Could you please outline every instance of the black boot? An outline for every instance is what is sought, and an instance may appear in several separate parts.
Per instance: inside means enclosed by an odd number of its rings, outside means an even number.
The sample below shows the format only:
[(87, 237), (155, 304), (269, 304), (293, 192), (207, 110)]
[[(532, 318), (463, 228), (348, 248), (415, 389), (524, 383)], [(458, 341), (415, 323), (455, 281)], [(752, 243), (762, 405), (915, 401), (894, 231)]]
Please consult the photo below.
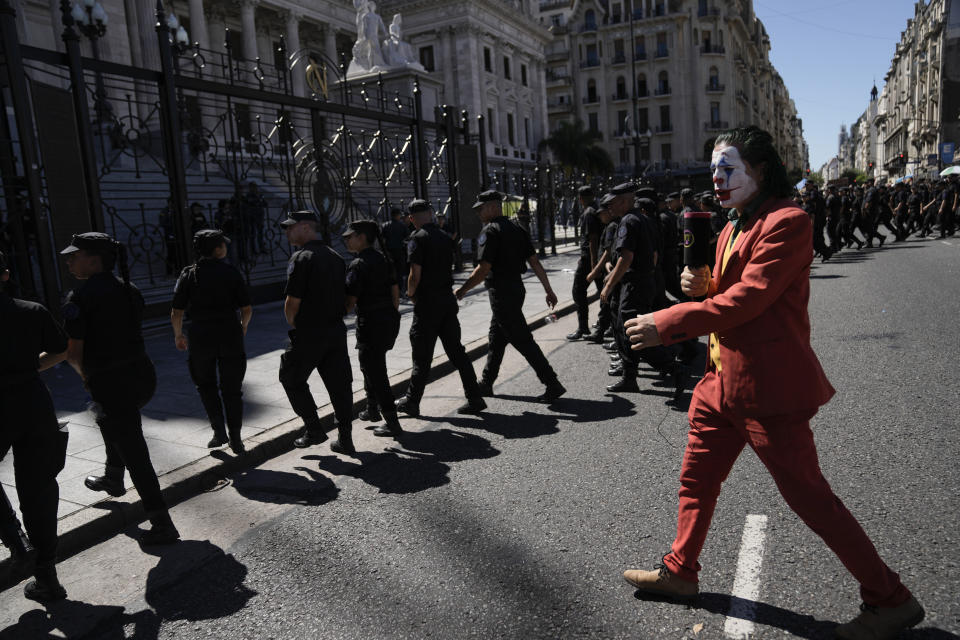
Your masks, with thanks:
[(17, 581), (33, 572), (37, 554), (35, 549), (11, 510), (9, 526), (4, 525), (0, 530), (0, 540), (10, 553), (11, 561), (10, 573), (17, 576)]
[(639, 388), (636, 381), (636, 377), (633, 375), (624, 375), (619, 381), (606, 387), (607, 391), (616, 393), (619, 392), (638, 392)]
[(380, 437), (390, 437), (397, 438), (404, 432), (397, 418), (393, 417), (394, 418), (388, 418), (384, 424), (377, 427), (373, 430), (373, 435)]
[(230, 448), (235, 455), (240, 455), (246, 452), (246, 450), (241, 436), (240, 429), (232, 430), (229, 431), (229, 444)]
[(368, 403), (367, 407), (359, 412), (358, 417), (361, 421), (374, 422), (379, 422), (382, 418), (379, 408), (374, 404)]
[(304, 448), (325, 442), (328, 438), (327, 434), (319, 423), (314, 424), (305, 425), (301, 432), (300, 436), (293, 441), (296, 448)]
[(399, 412), (411, 417), (419, 417), (420, 413), (418, 403), (416, 403), (408, 396), (404, 396), (396, 401), (396, 408)]
[(224, 427), (219, 427), (213, 426), (213, 436), (207, 444), (207, 448), (218, 448), (228, 443), (228, 437)]
[(579, 328), (574, 332), (566, 336), (566, 339), (570, 341), (577, 341), (583, 339), (588, 339), (591, 337), (588, 329)]
[(554, 402), (566, 393), (566, 389), (557, 379), (551, 383), (547, 385), (544, 393), (536, 398), (537, 402), (544, 404), (550, 404)]
[(457, 409), (457, 413), (463, 415), (477, 415), (487, 408), (487, 405), (481, 396), (476, 398), (468, 399), (467, 403), (461, 406)]
[(332, 442), (330, 447), (332, 452), (353, 456), (357, 453), (352, 440), (352, 429), (350, 424), (344, 425), (337, 423), (338, 435), (338, 439)]
[(622, 366), (614, 365), (608, 370), (607, 374), (612, 377), (622, 377), (624, 373)]
[(171, 518), (168, 511), (165, 510), (148, 515), (152, 527), (141, 534), (140, 543), (145, 546), (163, 545), (175, 543), (179, 540), (180, 535)]
[(35, 573), (35, 579), (26, 584), (24, 588), (24, 596), (29, 599), (42, 603), (49, 603), (65, 599), (67, 596), (66, 590), (59, 582), (54, 564), (41, 567), (37, 567)]
[(686, 387), (688, 375), (685, 367), (677, 365), (672, 372), (672, 379), (674, 390), (673, 401), (678, 404), (682, 401)]
[(479, 392), (480, 397), (494, 397), (494, 395), (491, 382), (490, 384), (481, 380), (478, 384)]
[(124, 467), (111, 467), (107, 466), (103, 476), (89, 476), (85, 479), (84, 484), (87, 488), (93, 491), (104, 492), (113, 497), (119, 497), (124, 495), (125, 491), (123, 479), (124, 475)]

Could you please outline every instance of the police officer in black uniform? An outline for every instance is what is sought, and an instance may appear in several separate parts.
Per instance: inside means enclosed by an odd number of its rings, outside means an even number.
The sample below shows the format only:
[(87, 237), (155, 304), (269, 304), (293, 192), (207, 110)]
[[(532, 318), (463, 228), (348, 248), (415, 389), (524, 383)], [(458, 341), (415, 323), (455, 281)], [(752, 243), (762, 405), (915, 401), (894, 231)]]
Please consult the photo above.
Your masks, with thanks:
[(522, 228), (505, 217), (502, 211), (503, 195), (496, 191), (482, 192), (473, 206), (484, 226), (478, 239), (477, 266), (466, 281), (455, 293), (460, 300), (472, 288), (483, 282), (489, 293), (492, 315), (489, 333), (489, 351), (481, 382), (483, 391), (492, 395), (492, 387), (497, 377), (507, 345), (511, 345), (524, 356), (546, 388), (544, 393), (536, 399), (544, 404), (553, 402), (566, 392), (533, 337), (522, 310), (525, 297), (522, 275), (529, 264), (544, 287), (547, 305), (552, 309), (558, 302), (545, 271), (539, 261), (528, 234)]
[[(619, 221), (614, 219), (609, 207), (614, 197), (610, 194), (605, 194), (598, 203), (597, 215), (603, 227), (599, 247), (599, 254), (596, 266), (587, 276), (588, 281), (597, 282), (601, 289), (605, 279), (612, 268), (613, 245), (615, 240)], [(604, 337), (611, 328), (614, 320), (609, 301), (600, 300), (598, 319), (595, 334), (585, 339), (601, 345), (604, 341)]]
[(401, 294), (405, 294), (407, 271), (406, 252), (405, 243), (410, 232), (402, 209), (395, 207), (391, 209), (391, 220), (383, 224), (381, 231), (386, 244), (386, 251), (390, 257), (397, 275), (397, 284)]
[(589, 282), (586, 276), (596, 265), (599, 254), (599, 241), (602, 230), (595, 208), (595, 196), (593, 188), (587, 184), (579, 188), (578, 193), (582, 213), (579, 220), (580, 254), (573, 281), (572, 296), (577, 311), (578, 327), (575, 332), (567, 336), (567, 340), (577, 340), (590, 338), (589, 322), (588, 297)]
[[(183, 270), (175, 286), (171, 315), (176, 347), (182, 351), (189, 349), (188, 368), (210, 421), (214, 434), (206, 446), (213, 448), (229, 443), (232, 451), (239, 455), (245, 451), (241, 435), (243, 408), (241, 388), (247, 365), (244, 340), (252, 314), (250, 297), (242, 275), (235, 267), (224, 261), (230, 240), (220, 230), (206, 229), (195, 233), (193, 243), (199, 260)], [(183, 321), (185, 312), (190, 319), (189, 340), (183, 333)], [(219, 371), (219, 393), (217, 376)]]
[[(142, 332), (144, 301), (140, 292), (129, 280), (125, 247), (104, 233), (90, 232), (74, 236), (70, 245), (63, 250), (70, 273), (84, 284), (69, 294), (62, 312), (69, 338), (68, 361), (80, 375), (94, 402), (93, 408), (106, 448), (105, 475), (86, 477), (85, 486), (94, 491), (102, 491), (116, 497), (124, 493), (124, 468), (128, 471), (152, 526), (140, 539), (141, 544), (164, 544), (176, 541), (180, 536), (170, 517), (143, 433), (140, 410), (152, 397), (156, 388), (156, 371), (146, 352)], [(118, 266), (121, 280), (113, 275), (113, 267)]]
[(13, 449), (15, 481), (21, 510), (29, 538), (25, 536), (5, 494), (0, 495), (0, 540), (10, 551), (16, 571), (30, 570), (32, 562), (35, 579), (25, 586), (24, 595), (42, 603), (66, 598), (66, 593), (58, 580), (55, 567), (57, 544), (57, 517), (59, 490), (56, 477), (65, 463), (67, 434), (60, 431), (52, 399), (37, 372), (55, 365), (66, 357), (67, 336), (44, 306), (10, 297), (6, 291), (10, 277), (6, 257), (0, 252), (0, 392), (0, 460)]
[(866, 239), (866, 247), (873, 248), (873, 238), (879, 239), (879, 247), (883, 246), (886, 236), (878, 233), (877, 229), (879, 222), (879, 205), (880, 193), (877, 187), (874, 187), (874, 179), (867, 179), (867, 188), (862, 200), (861, 217), (859, 226)]
[(829, 240), (829, 248), (833, 254), (840, 251), (842, 246), (842, 234), (840, 229), (842, 213), (842, 200), (837, 193), (836, 186), (831, 184), (826, 187), (827, 195), (824, 205), (826, 210), (827, 216), (826, 232)]
[[(621, 284), (617, 322), (614, 332), (618, 345), (622, 371), (622, 377), (620, 381), (607, 387), (610, 392), (638, 391), (637, 378), (638, 358), (631, 353), (624, 326), (626, 321), (653, 310), (656, 293), (655, 273), (658, 265), (658, 258), (650, 225), (642, 213), (632, 209), (636, 187), (631, 183), (624, 183), (614, 188), (611, 192), (618, 197), (610, 205), (615, 214), (623, 213), (616, 240), (617, 263), (601, 294), (601, 298), (609, 298), (614, 286)], [(685, 385), (684, 369), (675, 360), (670, 351), (662, 347), (642, 351), (639, 356), (663, 375), (671, 376), (674, 387), (674, 399), (678, 401)]]
[(459, 372), (467, 403), (458, 408), (458, 414), (477, 414), (486, 408), (473, 367), (461, 342), (461, 329), (457, 316), (459, 308), (453, 292), (452, 264), (454, 253), (453, 240), (432, 221), (433, 209), (426, 200), (415, 199), (409, 203), (408, 212), (416, 230), (407, 241), (407, 254), (410, 270), (407, 286), (407, 294), (414, 302), (414, 316), (410, 331), (413, 365), (410, 382), (406, 394), (396, 402), (397, 410), (414, 417), (419, 415), (419, 407), (429, 376), (436, 342), (438, 337), (447, 356)]
[(402, 433), (387, 372), (386, 354), (394, 345), (400, 329), (399, 293), (394, 266), (388, 257), (374, 247), (378, 241), (383, 248), (383, 241), (377, 223), (371, 220), (352, 221), (343, 235), (347, 249), (357, 256), (349, 265), (346, 276), (346, 313), (357, 310), (356, 339), (360, 369), (363, 373), (367, 402), (366, 418), (374, 420), (382, 412), (386, 422), (373, 431), (374, 435), (396, 437)]
[(299, 449), (327, 441), (307, 380), (314, 370), (318, 371), (330, 397), (338, 430), (338, 439), (331, 443), (331, 451), (354, 456), (356, 452), (352, 439), (352, 371), (348, 353), (346, 327), (343, 319), (346, 312), (346, 268), (343, 258), (317, 237), (318, 218), (311, 210), (288, 212), (288, 218), (279, 223), (292, 246), (299, 248), (290, 256), (285, 294), (284, 315), (291, 329), (288, 333), (291, 342), (281, 357), (279, 378), (294, 411), (304, 422), (304, 428), (294, 443)]

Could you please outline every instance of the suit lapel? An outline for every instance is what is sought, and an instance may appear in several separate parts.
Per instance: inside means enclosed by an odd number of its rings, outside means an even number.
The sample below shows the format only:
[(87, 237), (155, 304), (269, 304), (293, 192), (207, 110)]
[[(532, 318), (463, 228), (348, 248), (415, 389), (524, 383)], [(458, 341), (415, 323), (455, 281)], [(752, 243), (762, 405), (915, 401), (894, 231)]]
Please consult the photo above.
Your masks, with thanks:
[[(730, 256), (718, 282), (722, 285), (729, 279), (739, 280), (742, 273), (743, 263), (742, 257), (744, 248), (753, 245), (754, 236), (759, 233), (760, 223), (767, 213), (776, 208), (779, 199), (774, 198), (768, 200), (753, 216), (747, 223), (736, 240), (734, 246), (731, 250)], [(722, 238), (725, 248), (732, 232), (733, 225), (728, 225), (724, 230), (725, 234)], [(726, 289), (727, 284), (722, 289)]]

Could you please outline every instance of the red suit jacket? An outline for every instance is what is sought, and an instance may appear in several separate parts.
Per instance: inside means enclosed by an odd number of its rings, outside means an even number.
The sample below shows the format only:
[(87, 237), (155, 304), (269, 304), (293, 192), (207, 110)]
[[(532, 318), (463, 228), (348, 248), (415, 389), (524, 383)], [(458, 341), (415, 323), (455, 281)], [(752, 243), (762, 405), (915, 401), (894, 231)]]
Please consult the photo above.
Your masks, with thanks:
[[(737, 415), (748, 417), (762, 417), (818, 408), (830, 400), (834, 392), (810, 344), (810, 323), (807, 309), (810, 292), (809, 276), (812, 259), (812, 226), (809, 216), (791, 200), (772, 198), (763, 204), (746, 224), (721, 275), (723, 255), (734, 226), (729, 223), (718, 238), (716, 263), (707, 300), (681, 303), (655, 313), (654, 318), (660, 337), (666, 345), (715, 332), (719, 338), (721, 370), (722, 406)], [(708, 356), (707, 369), (714, 366)]]

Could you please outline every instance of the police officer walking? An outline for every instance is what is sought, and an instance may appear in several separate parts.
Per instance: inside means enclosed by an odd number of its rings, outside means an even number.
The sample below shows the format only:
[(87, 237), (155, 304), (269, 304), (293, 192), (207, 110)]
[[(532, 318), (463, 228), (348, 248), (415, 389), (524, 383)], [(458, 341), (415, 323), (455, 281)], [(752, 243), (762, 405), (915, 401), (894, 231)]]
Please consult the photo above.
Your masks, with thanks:
[(10, 552), (16, 568), (29, 570), (32, 562), (35, 579), (25, 586), (24, 593), (27, 598), (41, 602), (49, 602), (66, 598), (66, 592), (59, 583), (55, 567), (57, 544), (57, 518), (59, 489), (56, 477), (65, 463), (67, 432), (60, 432), (52, 398), (37, 372), (55, 365), (66, 357), (67, 337), (48, 310), (38, 304), (13, 298), (5, 290), (10, 279), (6, 257), (0, 252), (0, 399), (0, 460), (13, 449), (15, 481), (21, 510), (29, 539), (24, 534), (5, 494), (0, 493), (0, 539)]
[[(195, 384), (213, 430), (213, 436), (206, 446), (213, 448), (229, 443), (231, 450), (238, 455), (245, 451), (241, 435), (243, 408), (241, 388), (247, 365), (244, 340), (252, 314), (250, 297), (242, 275), (235, 267), (224, 261), (230, 240), (220, 230), (206, 229), (196, 232), (193, 242), (199, 260), (183, 270), (176, 284), (172, 304), (171, 318), (176, 348), (182, 351), (189, 350), (188, 367), (191, 378)], [(185, 311), (190, 318), (189, 339), (183, 334), (183, 322)]]
[(357, 314), (356, 336), (359, 364), (363, 375), (367, 399), (366, 418), (376, 422), (381, 412), (386, 422), (373, 431), (374, 435), (396, 437), (402, 433), (395, 406), (386, 365), (386, 354), (394, 345), (400, 329), (399, 293), (394, 266), (389, 258), (375, 248), (375, 242), (383, 244), (378, 225), (372, 220), (352, 221), (343, 234), (347, 249), (357, 256), (348, 267), (346, 275), (346, 310), (348, 314), (355, 309)]
[(578, 193), (582, 212), (579, 223), (580, 247), (580, 255), (574, 276), (572, 292), (573, 301), (576, 307), (578, 320), (578, 327), (575, 332), (567, 336), (568, 340), (577, 340), (590, 338), (588, 300), (588, 290), (590, 283), (586, 277), (596, 265), (599, 254), (599, 243), (602, 227), (597, 216), (594, 201), (595, 195), (592, 186), (586, 185), (579, 188)]
[(385, 248), (387, 253), (390, 257), (397, 276), (397, 284), (401, 293), (405, 293), (407, 270), (405, 244), (409, 231), (408, 225), (404, 220), (405, 216), (401, 208), (391, 208), (391, 220), (383, 224), (381, 231), (386, 244)]
[(614, 332), (620, 356), (622, 377), (618, 382), (607, 387), (610, 392), (639, 391), (636, 377), (640, 357), (662, 374), (670, 376), (674, 386), (674, 399), (678, 400), (685, 386), (684, 370), (665, 347), (643, 350), (638, 356), (631, 349), (624, 328), (626, 321), (652, 311), (657, 289), (655, 275), (658, 263), (652, 232), (648, 227), (651, 223), (639, 212), (632, 209), (636, 187), (631, 183), (624, 183), (614, 188), (611, 192), (617, 198), (609, 205), (615, 216), (622, 216), (618, 230), (615, 247), (617, 262), (601, 294), (601, 299), (609, 299), (615, 287), (621, 284), (617, 317)]
[(288, 218), (280, 222), (290, 244), (299, 249), (292, 254), (288, 265), (284, 307), (284, 315), (291, 329), (288, 333), (290, 342), (281, 359), (279, 378), (294, 411), (305, 422), (301, 435), (293, 441), (296, 447), (303, 448), (326, 441), (327, 436), (320, 422), (316, 404), (307, 382), (312, 371), (317, 370), (329, 395), (338, 428), (338, 439), (331, 443), (331, 451), (354, 456), (356, 452), (352, 439), (352, 371), (348, 353), (346, 327), (343, 320), (346, 310), (346, 267), (340, 255), (317, 238), (318, 218), (311, 210), (288, 212)]
[(468, 403), (458, 408), (459, 414), (477, 414), (486, 408), (473, 367), (461, 342), (461, 329), (457, 316), (459, 307), (453, 292), (452, 264), (454, 255), (453, 240), (432, 221), (433, 209), (427, 201), (416, 199), (410, 202), (408, 212), (416, 230), (407, 241), (407, 254), (410, 271), (407, 284), (407, 295), (414, 303), (414, 314), (410, 332), (413, 366), (407, 393), (395, 403), (398, 410), (409, 416), (419, 416), (419, 408), (430, 372), (436, 341), (439, 339), (448, 358), (458, 370)]
[[(598, 283), (602, 289), (604, 281), (612, 267), (613, 246), (619, 221), (614, 219), (609, 209), (609, 205), (613, 198), (609, 193), (599, 201), (597, 214), (603, 228), (600, 241), (598, 261), (594, 268), (587, 276), (588, 281)], [(597, 324), (595, 334), (585, 339), (598, 344), (603, 344), (606, 333), (612, 327), (614, 320), (609, 301), (600, 300)]]
[(481, 382), (481, 388), (485, 394), (492, 395), (492, 387), (497, 377), (507, 345), (512, 345), (529, 363), (547, 389), (537, 400), (544, 403), (554, 402), (566, 392), (532, 335), (522, 309), (525, 297), (522, 275), (529, 264), (545, 289), (547, 305), (552, 309), (558, 303), (545, 271), (539, 261), (528, 234), (502, 214), (502, 194), (494, 190), (479, 194), (477, 201), (473, 206), (484, 225), (478, 240), (478, 264), (467, 280), (456, 292), (457, 298), (462, 299), (470, 289), (483, 282), (489, 291), (489, 298), (493, 314), (489, 332), (489, 351)]
[[(106, 234), (95, 232), (73, 235), (72, 243), (61, 251), (71, 274), (84, 284), (69, 294), (62, 311), (69, 343), (67, 360), (80, 375), (94, 402), (93, 408), (106, 448), (105, 475), (87, 477), (84, 484), (87, 488), (117, 497), (124, 494), (124, 469), (128, 471), (153, 527), (140, 537), (141, 544), (163, 544), (175, 542), (180, 536), (170, 517), (143, 433), (140, 410), (153, 396), (157, 383), (154, 365), (147, 355), (142, 334), (143, 298), (139, 290), (130, 282), (125, 247)], [(122, 278), (117, 280), (112, 271), (116, 265)]]

